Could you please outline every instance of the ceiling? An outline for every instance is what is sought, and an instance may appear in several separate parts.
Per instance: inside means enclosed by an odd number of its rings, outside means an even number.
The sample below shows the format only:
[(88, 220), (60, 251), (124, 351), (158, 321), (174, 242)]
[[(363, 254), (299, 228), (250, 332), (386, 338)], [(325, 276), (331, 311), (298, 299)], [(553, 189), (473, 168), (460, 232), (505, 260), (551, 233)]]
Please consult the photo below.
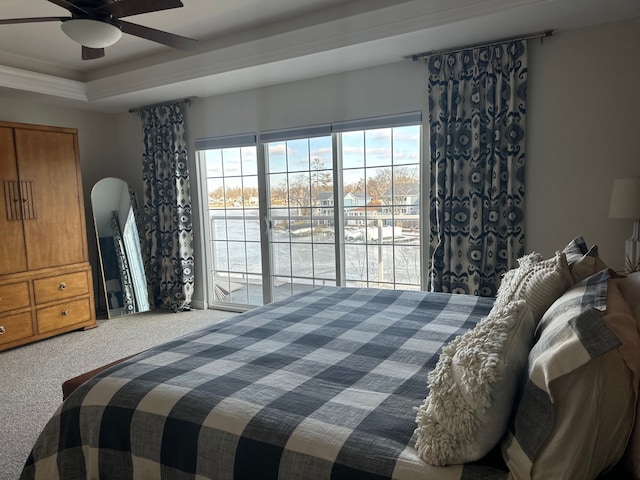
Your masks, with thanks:
[[(81, 61), (81, 49), (60, 30), (60, 22), (0, 25), (0, 98), (37, 98), (95, 111), (120, 112), (133, 107), (187, 97), (204, 97), (400, 61), (413, 53), (473, 44), (551, 29), (557, 32), (590, 25), (640, 16), (640, 2), (636, 0), (182, 0), (185, 7), (129, 17), (127, 21), (197, 39), (200, 45), (193, 51), (183, 52), (126, 34), (114, 45), (107, 48), (105, 58)], [(0, 0), (0, 18), (67, 16), (69, 11), (45, 0)]]

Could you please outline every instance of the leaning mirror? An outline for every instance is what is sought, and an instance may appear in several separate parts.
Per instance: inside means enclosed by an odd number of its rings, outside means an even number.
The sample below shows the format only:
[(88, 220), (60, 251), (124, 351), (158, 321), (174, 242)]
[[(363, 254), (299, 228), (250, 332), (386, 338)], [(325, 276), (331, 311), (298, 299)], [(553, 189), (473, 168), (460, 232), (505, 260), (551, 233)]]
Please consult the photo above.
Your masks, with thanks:
[(139, 231), (136, 219), (136, 201), (134, 192), (123, 179), (109, 177), (96, 182), (91, 193), (91, 201), (98, 245), (98, 249), (107, 308), (108, 318), (149, 310), (150, 306)]

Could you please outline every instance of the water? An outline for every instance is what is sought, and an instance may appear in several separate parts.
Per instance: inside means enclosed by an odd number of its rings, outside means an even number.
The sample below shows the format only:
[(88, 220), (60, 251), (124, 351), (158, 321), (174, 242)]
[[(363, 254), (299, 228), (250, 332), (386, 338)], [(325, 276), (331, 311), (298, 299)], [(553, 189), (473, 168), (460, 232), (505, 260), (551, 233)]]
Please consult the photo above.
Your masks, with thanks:
[[(403, 288), (416, 288), (420, 283), (420, 257), (419, 232), (404, 230), (399, 227), (365, 228), (361, 225), (350, 225), (345, 228), (345, 275), (349, 284), (368, 286), (373, 282), (379, 287), (381, 282), (391, 284), (401, 284)], [(273, 266), (274, 284), (335, 285), (336, 274), (335, 261), (334, 229), (329, 223), (329, 217), (314, 217), (313, 226), (308, 217), (297, 217), (290, 223), (285, 210), (273, 209), (272, 216), (271, 246), (273, 254)], [(226, 218), (222, 210), (210, 211), (210, 218), (215, 275), (224, 283), (232, 282), (261, 284), (261, 267), (260, 227), (257, 209), (240, 209), (226, 209)], [(378, 243), (379, 232), (383, 237), (383, 242)]]

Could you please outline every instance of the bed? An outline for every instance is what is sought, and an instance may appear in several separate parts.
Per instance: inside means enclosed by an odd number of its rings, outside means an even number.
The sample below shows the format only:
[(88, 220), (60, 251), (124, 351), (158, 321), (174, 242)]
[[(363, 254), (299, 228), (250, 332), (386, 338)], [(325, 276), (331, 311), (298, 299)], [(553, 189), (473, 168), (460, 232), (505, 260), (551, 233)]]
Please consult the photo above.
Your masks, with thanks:
[[(570, 291), (572, 303), (593, 311), (616, 275), (593, 264), (586, 280), (578, 282), (571, 276), (568, 250), (547, 261), (549, 268), (541, 268), (541, 257), (530, 258), (510, 275), (496, 298), (409, 291), (331, 287), (309, 290), (283, 301), (260, 307), (144, 352), (108, 368), (79, 386), (63, 403), (38, 438), (20, 479), (161, 479), (489, 479), (537, 477), (547, 475), (537, 462), (548, 457), (556, 461), (544, 445), (564, 441), (552, 428), (541, 447), (530, 443), (531, 417), (527, 390), (537, 379), (535, 348), (547, 342), (546, 336), (563, 338), (563, 330), (548, 313)], [(438, 408), (451, 402), (451, 387), (441, 385), (445, 369), (462, 365), (472, 351), (494, 369), (517, 362), (494, 361), (496, 353), (477, 355), (479, 342), (487, 338), (485, 330), (502, 324), (508, 349), (515, 350), (525, 363), (517, 371), (486, 381), (482, 389), (495, 396), (507, 376), (513, 393), (499, 413), (490, 406), (474, 405), (472, 426), (452, 427), (445, 415), (464, 419), (459, 410), (438, 412)], [(595, 349), (593, 341), (573, 367), (566, 366), (561, 380), (605, 357), (617, 355), (612, 361), (620, 371), (617, 397), (626, 401), (607, 405), (621, 417), (612, 433), (624, 438), (591, 467), (599, 473), (618, 463), (631, 441), (638, 382), (636, 365), (619, 353), (640, 346), (640, 340), (620, 341), (621, 333), (638, 336), (635, 322), (608, 330), (607, 345)], [(502, 416), (498, 443), (494, 438), (483, 451), (472, 448), (478, 458), (471, 461), (430, 461), (435, 444), (430, 440), (481, 443), (497, 412)], [(542, 302), (532, 292), (533, 278), (542, 272), (545, 293), (552, 281), (555, 287)], [(518, 325), (527, 322), (538, 326), (529, 330), (503, 325), (506, 312), (517, 311)], [(577, 335), (566, 339), (562, 347), (575, 356)], [(462, 393), (469, 393), (469, 371), (456, 379), (465, 383)], [(526, 337), (526, 349), (517, 347), (515, 338)], [(558, 400), (552, 390), (547, 397), (553, 409)], [(602, 322), (590, 320), (589, 329), (602, 328)], [(580, 396), (579, 380), (572, 379), (572, 388)], [(588, 454), (582, 442), (574, 442), (583, 455)], [(567, 302), (556, 309), (567, 316)], [(602, 448), (600, 441), (591, 441), (592, 448)], [(458, 392), (454, 404), (465, 396)], [(462, 356), (465, 341), (470, 347)]]

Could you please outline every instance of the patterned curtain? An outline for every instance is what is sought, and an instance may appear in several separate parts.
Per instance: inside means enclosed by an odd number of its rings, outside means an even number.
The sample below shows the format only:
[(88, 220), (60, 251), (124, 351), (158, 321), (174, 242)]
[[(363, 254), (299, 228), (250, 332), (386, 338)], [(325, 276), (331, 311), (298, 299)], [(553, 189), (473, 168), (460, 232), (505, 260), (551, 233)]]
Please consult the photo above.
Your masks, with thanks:
[(524, 255), (524, 183), (527, 52), (525, 40), (432, 56), (427, 60), (428, 76), (430, 147), (430, 290), (488, 296), (495, 295), (502, 274), (517, 263), (517, 258)]
[(189, 177), (185, 136), (185, 102), (176, 103), (144, 108), (139, 112), (143, 122), (143, 139), (144, 143), (143, 164), (144, 197), (143, 220), (146, 243), (148, 249), (147, 270), (155, 304), (174, 311), (189, 310), (194, 286), (194, 268), (192, 214)]

